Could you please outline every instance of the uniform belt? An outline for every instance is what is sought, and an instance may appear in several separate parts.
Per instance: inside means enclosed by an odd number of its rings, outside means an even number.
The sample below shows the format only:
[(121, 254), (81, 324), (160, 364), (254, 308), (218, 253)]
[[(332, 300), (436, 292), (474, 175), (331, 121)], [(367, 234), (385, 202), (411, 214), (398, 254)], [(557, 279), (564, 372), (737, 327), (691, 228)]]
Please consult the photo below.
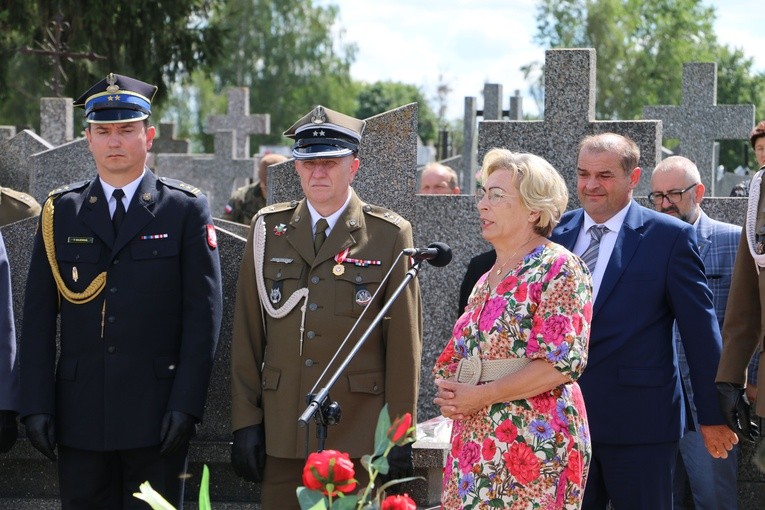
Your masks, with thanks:
[(471, 356), (460, 360), (456, 370), (456, 379), (458, 383), (477, 384), (480, 382), (489, 382), (518, 371), (532, 361), (527, 358), (518, 358), (491, 360), (483, 360), (478, 356)]

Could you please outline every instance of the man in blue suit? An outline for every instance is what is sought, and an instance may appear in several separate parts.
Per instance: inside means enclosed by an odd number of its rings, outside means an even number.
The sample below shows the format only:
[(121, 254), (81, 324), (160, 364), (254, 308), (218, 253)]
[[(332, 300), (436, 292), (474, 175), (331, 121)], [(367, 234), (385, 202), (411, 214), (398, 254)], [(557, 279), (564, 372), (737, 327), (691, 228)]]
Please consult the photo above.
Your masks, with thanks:
[[(710, 219), (701, 208), (705, 188), (696, 165), (686, 157), (672, 156), (661, 161), (653, 171), (651, 179), (651, 192), (648, 197), (656, 210), (676, 217), (694, 226), (709, 288), (712, 292), (713, 301), (719, 327), (722, 328), (736, 254), (741, 235), (742, 227)], [(675, 336), (685, 397), (686, 411), (689, 412), (688, 429), (680, 441), (680, 456), (675, 470), (674, 509), (690, 508), (690, 502), (685, 501), (685, 480), (689, 481), (695, 510), (707, 509), (733, 510), (737, 508), (737, 446), (732, 450), (727, 458), (716, 459), (708, 454), (699, 431), (697, 413), (693, 401), (693, 392), (684, 348), (677, 330)]]
[(722, 422), (714, 379), (721, 347), (719, 328), (692, 225), (638, 205), (631, 198), (640, 178), (639, 149), (633, 141), (618, 134), (604, 133), (585, 138), (580, 145), (577, 167), (577, 191), (583, 207), (565, 214), (550, 239), (583, 256), (592, 269), (594, 289), (594, 302), (588, 366), (580, 381), (587, 409), (593, 448), (593, 457), (585, 491), (583, 509), (606, 509), (610, 499), (616, 509), (670, 509), (672, 505), (672, 473), (685, 423), (680, 376), (672, 331), (676, 320), (685, 346), (702, 436), (711, 455), (724, 458), (738, 439)]

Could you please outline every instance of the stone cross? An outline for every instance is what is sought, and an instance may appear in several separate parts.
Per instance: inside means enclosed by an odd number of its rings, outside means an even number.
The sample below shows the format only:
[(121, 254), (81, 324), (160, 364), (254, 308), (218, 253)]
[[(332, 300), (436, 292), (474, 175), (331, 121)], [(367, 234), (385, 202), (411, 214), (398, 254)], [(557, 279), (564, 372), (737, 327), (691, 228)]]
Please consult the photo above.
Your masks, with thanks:
[(151, 151), (155, 154), (165, 153), (180, 154), (187, 154), (191, 152), (190, 141), (183, 139), (177, 139), (177, 127), (175, 123), (166, 123), (160, 122), (158, 135), (154, 139)]
[(484, 86), (483, 97), (484, 95), (484, 106), (482, 114), (484, 120), (501, 120), (503, 117), (503, 110), (502, 106), (503, 98), (503, 88), (502, 84), (492, 84), (486, 83)]
[(46, 98), (41, 98), (40, 109), (40, 131), (41, 137), (51, 144), (57, 146), (73, 140), (73, 102), (72, 98), (51, 97)]
[(576, 188), (576, 164), (579, 143), (585, 136), (606, 132), (612, 132), (630, 137), (641, 149), (640, 167), (653, 167), (660, 159), (661, 143), (661, 123), (657, 121), (595, 121), (596, 57), (594, 49), (554, 49), (545, 51), (545, 100), (544, 117), (542, 121), (483, 121), (479, 123), (478, 158), (479, 163), (487, 151), (495, 147), (502, 147), (515, 151), (531, 152), (544, 158), (560, 172), (569, 186), (569, 208), (578, 207)]
[(237, 179), (246, 179), (254, 176), (256, 169), (256, 160), (249, 158), (235, 158), (236, 143), (233, 130), (222, 130), (215, 133), (215, 154), (174, 154), (158, 153), (155, 158), (155, 170), (157, 175), (178, 179), (200, 188), (207, 197), (212, 214), (215, 218), (223, 213), (224, 207), (233, 190), (234, 184)]
[(228, 115), (214, 115), (209, 118), (205, 132), (211, 134), (224, 130), (231, 130), (235, 131), (236, 147), (235, 158), (246, 158), (250, 156), (249, 149), (249, 135), (254, 134), (270, 134), (270, 115), (266, 114), (250, 115), (249, 89), (245, 87), (228, 89)]
[(643, 112), (643, 118), (661, 119), (665, 138), (680, 139), (680, 154), (695, 162), (709, 194), (715, 196), (715, 180), (714, 142), (723, 139), (747, 139), (754, 124), (755, 105), (717, 105), (717, 63), (683, 63), (682, 77), (682, 102), (680, 106), (645, 106)]

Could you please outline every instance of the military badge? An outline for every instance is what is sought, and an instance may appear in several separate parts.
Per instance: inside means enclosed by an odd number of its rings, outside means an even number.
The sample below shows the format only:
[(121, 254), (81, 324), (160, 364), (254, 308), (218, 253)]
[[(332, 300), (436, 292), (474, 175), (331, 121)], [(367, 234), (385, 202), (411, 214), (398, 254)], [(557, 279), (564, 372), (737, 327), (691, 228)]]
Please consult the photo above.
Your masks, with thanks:
[(146, 192), (142, 194), (141, 197), (144, 202), (148, 202), (150, 201), (152, 197), (151, 193), (147, 192)]
[(274, 304), (275, 304), (279, 303), (282, 297), (281, 288), (281, 284), (280, 286), (279, 282), (275, 282), (274, 285), (271, 290), (270, 295), (270, 301)]
[(346, 259), (349, 252), (350, 248), (346, 248), (334, 256), (335, 263), (337, 264), (333, 267), (332, 271), (335, 276), (341, 276), (344, 274), (345, 270), (343, 263)]
[(72, 269), (72, 279), (75, 283), (77, 282), (79, 278), (78, 274), (78, 270), (76, 266), (73, 266)]
[(370, 292), (364, 287), (358, 289), (356, 293), (355, 298), (356, 303), (360, 306), (367, 306), (371, 302), (372, 296)]
[(90, 196), (88, 200), (90, 204), (94, 204), (97, 203), (98, 198), (95, 196)]
[(344, 274), (345, 270), (344, 266), (341, 264), (337, 264), (333, 267), (332, 271), (333, 275), (337, 276), (341, 276)]
[(274, 227), (274, 233), (276, 236), (280, 236), (286, 233), (286, 225), (282, 223)]

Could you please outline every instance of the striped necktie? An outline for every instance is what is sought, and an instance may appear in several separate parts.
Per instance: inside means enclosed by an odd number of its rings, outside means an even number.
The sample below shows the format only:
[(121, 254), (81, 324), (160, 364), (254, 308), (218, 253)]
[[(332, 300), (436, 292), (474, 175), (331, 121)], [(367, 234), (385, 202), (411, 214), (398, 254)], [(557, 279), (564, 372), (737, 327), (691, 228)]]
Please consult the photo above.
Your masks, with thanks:
[(587, 248), (581, 256), (581, 258), (585, 263), (589, 269), (591, 274), (594, 272), (596, 263), (598, 258), (600, 240), (601, 240), (603, 234), (609, 231), (608, 227), (601, 225), (594, 225), (589, 228), (588, 232), (591, 237), (590, 243)]

